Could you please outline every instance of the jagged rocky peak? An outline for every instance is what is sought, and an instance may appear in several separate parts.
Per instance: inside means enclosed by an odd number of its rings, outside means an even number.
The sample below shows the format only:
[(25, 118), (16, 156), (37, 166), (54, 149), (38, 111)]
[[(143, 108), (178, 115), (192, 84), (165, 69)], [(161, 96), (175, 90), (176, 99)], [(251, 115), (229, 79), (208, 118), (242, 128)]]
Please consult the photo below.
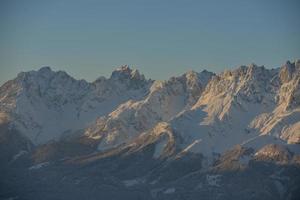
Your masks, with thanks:
[(271, 74), (271, 71), (267, 69), (263, 66), (259, 66), (253, 63), (247, 66), (243, 65), (234, 70), (227, 70), (220, 74), (221, 78), (233, 79), (231, 78), (233, 78), (237, 80), (248, 80), (246, 81), (255, 80), (259, 80), (263, 79), (267, 76)]
[(254, 64), (250, 64), (246, 69), (245, 73), (241, 75), (238, 87), (237, 94), (240, 95), (244, 96), (246, 99), (251, 100), (255, 100), (259, 102), (261, 102), (263, 98), (267, 92), (272, 92), (273, 90), (274, 89), (269, 86), (271, 80), (274, 75), (272, 71), (267, 69), (263, 66), (258, 66)]
[[(269, 82), (277, 75), (273, 71), (266, 68), (262, 66), (258, 66), (254, 64), (247, 66), (241, 66), (236, 69), (232, 70), (227, 70), (218, 75), (212, 76), (211, 81), (209, 81), (205, 89), (197, 102), (193, 107), (194, 110), (203, 106), (208, 106), (207, 108), (210, 112), (215, 113), (223, 113), (220, 118), (234, 105), (242, 105), (243, 103), (247, 104), (246, 102), (256, 103), (273, 102), (272, 95), (266, 95), (276, 93), (276, 88)], [(227, 105), (225, 106), (219, 106), (221, 105)]]
[(16, 79), (22, 88), (22, 91), (26, 93), (28, 97), (33, 98), (38, 97), (43, 97), (47, 100), (64, 101), (68, 98), (72, 96), (80, 96), (82, 92), (87, 91), (88, 87), (89, 87), (89, 83), (84, 80), (77, 80), (69, 75), (64, 71), (53, 71), (50, 67), (46, 66), (48, 67), (43, 67), (36, 71), (23, 72), (19, 74)]
[(110, 79), (110, 80), (115, 81), (117, 81), (123, 84), (128, 85), (126, 86), (132, 88), (137, 89), (142, 88), (149, 83), (153, 83), (152, 82), (151, 80), (147, 80), (143, 74), (140, 74), (138, 70), (136, 69), (132, 69), (127, 65), (123, 65), (112, 72)]
[(200, 80), (201, 82), (202, 80), (202, 83), (206, 85), (211, 79), (212, 77), (216, 76), (216, 74), (212, 72), (208, 71), (205, 69), (204, 70), (199, 73), (198, 72), (198, 76)]
[(199, 73), (193, 71), (189, 71), (179, 78), (180, 80), (184, 82), (184, 87), (188, 94), (188, 100), (190, 103), (188, 104), (194, 104), (196, 100), (200, 97), (203, 91), (208, 83), (212, 78), (215, 74), (211, 72), (205, 70)]
[(218, 75), (212, 77), (212, 81), (210, 81), (207, 88), (206, 89), (205, 93), (212, 93), (217, 95), (226, 92), (226, 94), (230, 93), (234, 95), (238, 92), (249, 87), (249, 84), (256, 84), (259, 82), (258, 81), (266, 79), (266, 74), (268, 70), (266, 70), (263, 66), (259, 67), (256, 64), (252, 64), (248, 66), (241, 66), (238, 68), (234, 70), (227, 70)]
[(281, 84), (282, 84), (280, 90), (278, 94), (279, 100), (279, 104), (281, 104), (285, 106), (281, 108), (290, 109), (300, 106), (300, 60), (296, 60), (296, 61), (292, 63), (288, 61), (280, 68), (279, 77)]
[[(184, 98), (184, 105), (188, 107), (192, 106), (197, 100), (201, 95), (205, 88), (208, 83), (215, 74), (211, 72), (205, 70), (199, 73), (194, 71), (189, 71), (182, 75), (181, 76), (173, 77), (166, 81), (155, 81), (152, 85), (150, 89), (150, 93), (154, 96), (161, 96), (159, 95), (154, 95), (155, 93), (160, 94), (162, 94), (168, 98), (163, 98), (164, 102), (168, 100), (169, 97), (173, 99), (169, 101), (173, 101), (175, 96), (176, 98), (180, 96)], [(166, 102), (166, 105), (170, 103)]]
[(280, 71), (279, 76), (282, 83), (287, 83), (289, 81), (294, 77), (298, 75), (299, 75), (300, 71), (300, 60), (296, 60), (296, 61), (292, 63), (289, 61), (286, 62), (280, 69)]
[(204, 70), (201, 72), (199, 73), (191, 70), (187, 72), (180, 76), (175, 77), (171, 77), (169, 80), (165, 81), (156, 81), (153, 87), (153, 89), (162, 87), (173, 87), (177, 84), (178, 86), (178, 84), (182, 85), (185, 89), (186, 90), (192, 90), (197, 88), (200, 89), (206, 88), (205, 87), (210, 80), (215, 74), (211, 72)]
[(190, 71), (189, 71), (183, 75), (186, 79), (187, 83), (190, 85), (200, 84), (201, 87), (205, 87), (206, 85), (209, 81), (215, 74), (206, 70), (204, 70), (199, 73), (192, 70)]
[[(188, 72), (183, 75), (183, 76), (178, 79), (182, 79), (180, 80), (184, 81), (184, 84), (186, 88), (186, 89), (192, 91), (196, 89), (198, 93), (200, 93), (199, 89), (204, 87), (207, 84), (201, 84), (202, 80), (201, 82), (199, 75), (197, 72), (192, 71), (188, 71)], [(205, 80), (203, 81), (204, 83), (205, 81)]]
[(55, 73), (49, 66), (46, 66), (42, 67), (38, 70), (36, 71), (34, 70), (26, 72), (20, 72), (17, 77), (17, 79), (25, 81), (32, 77), (42, 76), (40, 77), (44, 78), (48, 78), (52, 77)]
[(126, 79), (141, 80), (145, 80), (145, 78), (143, 74), (140, 74), (138, 70), (136, 69), (132, 69), (127, 65), (123, 65), (112, 72), (111, 79), (126, 80)]
[(1, 107), (0, 105), (1, 110), (8, 110), (12, 109), (16, 107), (16, 102), (18, 96), (19, 98), (21, 94), (23, 94), (27, 93), (27, 96), (31, 98), (35, 98), (37, 93), (40, 96), (49, 86), (49, 82), (53, 77), (55, 73), (56, 72), (52, 71), (50, 67), (42, 67), (42, 68), (36, 71), (32, 71), (24, 72), (19, 73), (16, 78), (7, 82), (3, 85), (1, 86), (0, 91), (0, 98), (2, 95), (1, 102)]
[(87, 82), (83, 80), (78, 81), (72, 77), (64, 71), (53, 71), (49, 66), (45, 66), (36, 71), (35, 70), (27, 72), (23, 72), (19, 73), (16, 79), (17, 81), (21, 81), (22, 82), (24, 86), (29, 85), (31, 85), (35, 83), (42, 87), (42, 88), (46, 86), (53, 86), (53, 84), (59, 84), (63, 83), (64, 87), (65, 85), (76, 82), (83, 84), (87, 84)]

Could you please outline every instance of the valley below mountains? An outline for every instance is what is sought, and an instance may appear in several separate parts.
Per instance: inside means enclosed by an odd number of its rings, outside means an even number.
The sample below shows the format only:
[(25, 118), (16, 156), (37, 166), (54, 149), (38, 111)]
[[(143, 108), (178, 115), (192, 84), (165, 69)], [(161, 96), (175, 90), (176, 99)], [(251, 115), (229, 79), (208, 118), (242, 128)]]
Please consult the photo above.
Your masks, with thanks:
[(271, 200), (295, 200), (300, 198), (300, 59), (294, 62), (288, 61), (280, 67), (270, 69), (252, 64), (248, 66), (243, 66), (217, 74), (204, 70), (200, 72), (189, 71), (182, 75), (162, 81), (148, 79), (137, 70), (122, 66), (113, 71), (109, 78), (101, 77), (92, 82), (75, 79), (63, 71), (54, 71), (49, 67), (43, 67), (37, 71), (20, 72), (15, 79), (8, 81), (0, 87), (0, 200), (70, 199), (155, 200), (197, 200), (250, 200), (254, 199)]

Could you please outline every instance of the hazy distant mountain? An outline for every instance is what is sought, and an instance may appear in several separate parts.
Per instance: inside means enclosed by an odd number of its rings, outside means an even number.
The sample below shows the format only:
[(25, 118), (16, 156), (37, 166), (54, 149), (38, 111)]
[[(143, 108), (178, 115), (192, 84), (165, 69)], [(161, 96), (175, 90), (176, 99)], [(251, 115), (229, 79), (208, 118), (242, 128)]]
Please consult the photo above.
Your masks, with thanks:
[(139, 71), (123, 66), (112, 72), (111, 78), (101, 77), (91, 83), (73, 78), (63, 71), (54, 72), (48, 67), (44, 67), (37, 71), (23, 72), (0, 87), (0, 136), (1, 186), (0, 199), (235, 199), (296, 199), (300, 191), (300, 60), (293, 63), (288, 62), (279, 68), (269, 69), (253, 64), (217, 74), (205, 70), (201, 72), (188, 72), (178, 77), (173, 77), (166, 81), (154, 81), (146, 79)]

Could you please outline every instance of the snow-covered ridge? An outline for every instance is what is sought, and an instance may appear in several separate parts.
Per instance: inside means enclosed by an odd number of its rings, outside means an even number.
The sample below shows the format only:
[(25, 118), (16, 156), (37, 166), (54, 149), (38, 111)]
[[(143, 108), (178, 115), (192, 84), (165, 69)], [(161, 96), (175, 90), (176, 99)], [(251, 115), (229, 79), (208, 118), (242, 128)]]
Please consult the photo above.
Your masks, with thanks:
[[(111, 78), (100, 78), (91, 83), (81, 80), (74, 79), (65, 72), (61, 71), (54, 72), (48, 67), (44, 67), (37, 71), (23, 72), (18, 75), (17, 78), (4, 84), (0, 89), (0, 113), (10, 116), (12, 127), (16, 128), (26, 135), (33, 143), (38, 144), (44, 143), (50, 140), (57, 140), (62, 136), (84, 128), (98, 117), (108, 113), (114, 109), (121, 103), (131, 99), (139, 99), (148, 93), (150, 87), (153, 81), (147, 80), (136, 70), (132, 70), (128, 67), (121, 67), (127, 71), (123, 71), (118, 70), (113, 72)], [(127, 76), (129, 72), (131, 75)]]
[(96, 123), (87, 129), (85, 134), (89, 137), (101, 140), (99, 147), (101, 149), (109, 148), (131, 140), (140, 134), (140, 133), (153, 127), (158, 123), (164, 121), (168, 121), (184, 110), (188, 109), (197, 101), (209, 80), (215, 74), (205, 71), (198, 73), (191, 71), (179, 77), (173, 77), (167, 81), (155, 81), (150, 89), (150, 93), (142, 100), (136, 101), (131, 100), (122, 104), (115, 110), (108, 115), (97, 120)]
[[(185, 141), (182, 145), (182, 148), (186, 148), (195, 141), (202, 141), (193, 146), (192, 151), (199, 152), (209, 155), (216, 153), (221, 153), (235, 145), (243, 143), (254, 138), (259, 138), (254, 141), (260, 142), (260, 135), (267, 135), (271, 138), (277, 139), (287, 144), (300, 142), (300, 132), (299, 125), (300, 119), (299, 88), (300, 68), (299, 61), (282, 66), (280, 69), (267, 69), (263, 67), (259, 67), (253, 64), (249, 66), (242, 66), (235, 70), (231, 71), (226, 71), (212, 78), (199, 99), (192, 109), (184, 112), (183, 114), (172, 120), (173, 127), (181, 134)], [(274, 140), (271, 139), (263, 141), (264, 145)], [(288, 67), (288, 72), (283, 72), (287, 69)]]
[[(216, 75), (205, 70), (201, 72), (190, 71), (178, 77), (172, 77), (166, 81), (154, 81), (146, 79), (138, 70), (133, 70), (126, 66), (122, 66), (114, 71), (110, 78), (101, 77), (91, 83), (81, 80), (76, 80), (63, 71), (54, 72), (48, 67), (41, 68), (40, 70), (20, 73), (17, 78), (4, 84), (0, 89), (0, 114), (2, 121), (10, 121), (11, 127), (18, 130), (30, 139), (34, 144), (42, 144), (51, 140), (57, 140), (69, 134), (77, 133), (96, 141), (99, 150), (106, 150), (118, 146), (131, 145), (136, 141), (144, 141), (147, 134), (155, 135), (155, 131), (161, 132), (158, 128), (167, 123), (172, 132), (172, 137), (181, 138), (175, 141), (176, 151), (184, 153), (190, 152), (199, 153), (209, 157), (216, 154), (220, 154), (238, 144), (253, 148), (260, 148), (267, 144), (274, 143), (282, 145), (298, 145), (300, 140), (300, 60), (293, 63), (288, 62), (280, 68), (270, 69), (253, 64), (232, 70), (228, 70)], [(159, 158), (169, 141), (167, 137), (158, 137), (154, 157)]]

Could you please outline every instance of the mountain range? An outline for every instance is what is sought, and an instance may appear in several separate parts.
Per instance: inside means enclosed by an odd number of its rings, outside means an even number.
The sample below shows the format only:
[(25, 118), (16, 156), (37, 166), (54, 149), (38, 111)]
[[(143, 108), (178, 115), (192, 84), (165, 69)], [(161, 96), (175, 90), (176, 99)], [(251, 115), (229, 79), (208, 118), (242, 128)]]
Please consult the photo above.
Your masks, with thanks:
[(109, 78), (100, 77), (93, 82), (75, 79), (63, 71), (52, 71), (50, 67), (43, 67), (37, 71), (22, 72), (14, 79), (7, 82), (0, 87), (0, 199), (223, 199), (297, 199), (300, 195), (300, 59), (293, 62), (287, 62), (280, 67), (271, 69), (255, 65), (243, 66), (217, 74), (204, 70), (200, 72), (189, 71), (182, 75), (163, 81), (147, 79), (138, 70), (134, 70), (125, 65), (113, 71)]

